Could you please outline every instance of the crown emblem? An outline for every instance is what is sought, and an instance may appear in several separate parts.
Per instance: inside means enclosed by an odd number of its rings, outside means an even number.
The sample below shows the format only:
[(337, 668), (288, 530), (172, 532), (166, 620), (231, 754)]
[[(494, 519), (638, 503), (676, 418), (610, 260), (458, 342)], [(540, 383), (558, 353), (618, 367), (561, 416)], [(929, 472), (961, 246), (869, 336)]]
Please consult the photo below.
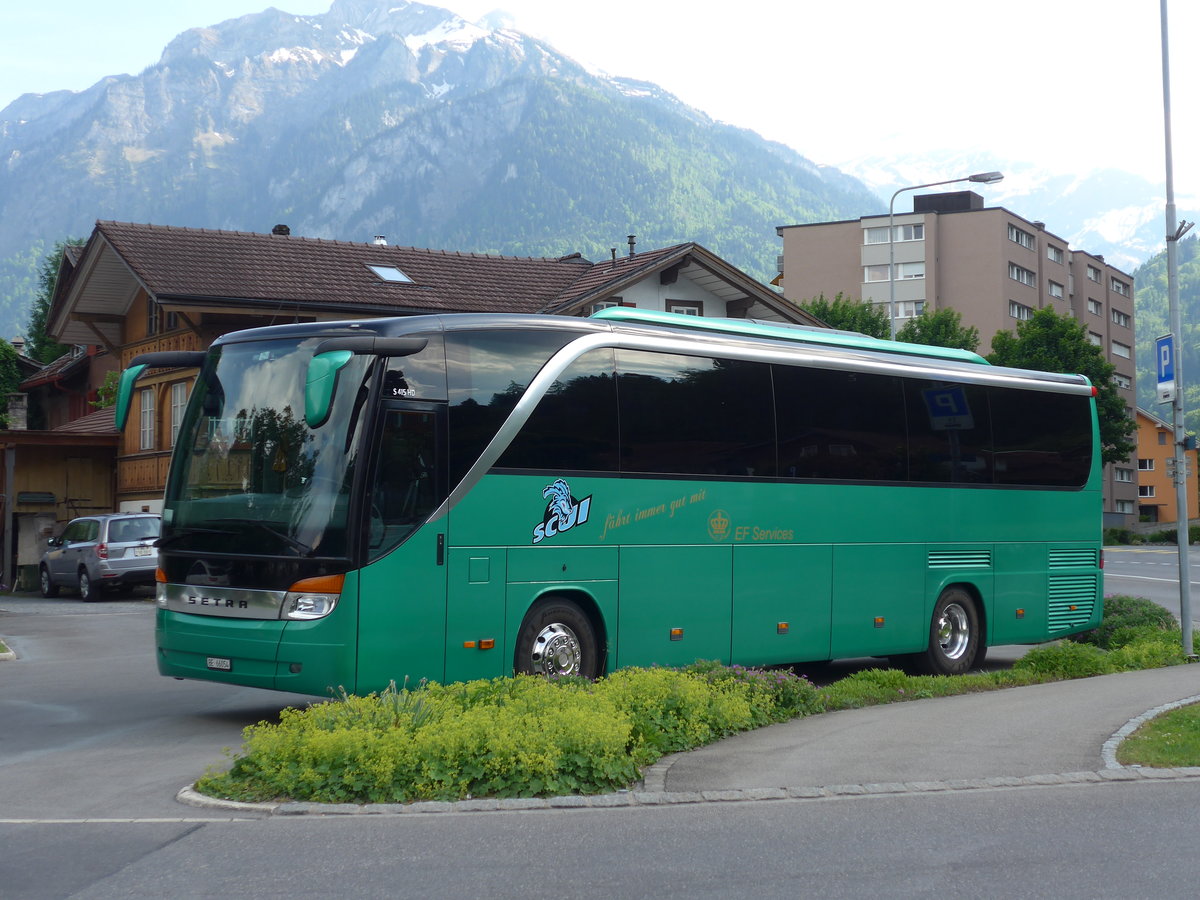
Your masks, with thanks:
[(714, 540), (722, 540), (726, 538), (729, 532), (730, 520), (728, 515), (724, 510), (718, 509), (712, 512), (708, 519), (708, 530), (710, 537)]

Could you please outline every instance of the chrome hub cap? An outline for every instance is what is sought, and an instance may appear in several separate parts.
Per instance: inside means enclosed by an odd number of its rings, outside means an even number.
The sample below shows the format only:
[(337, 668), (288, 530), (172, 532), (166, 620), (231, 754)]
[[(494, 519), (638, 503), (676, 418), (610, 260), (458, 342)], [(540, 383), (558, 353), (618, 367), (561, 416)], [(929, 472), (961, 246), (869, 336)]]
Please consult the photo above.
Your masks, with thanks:
[(969, 619), (965, 609), (956, 603), (951, 603), (946, 606), (937, 622), (937, 641), (945, 657), (952, 660), (958, 660), (966, 653), (970, 639)]
[(578, 675), (581, 669), (581, 651), (579, 642), (573, 631), (560, 623), (553, 623), (543, 628), (534, 639), (531, 656), (532, 669), (535, 673), (551, 677), (559, 676)]

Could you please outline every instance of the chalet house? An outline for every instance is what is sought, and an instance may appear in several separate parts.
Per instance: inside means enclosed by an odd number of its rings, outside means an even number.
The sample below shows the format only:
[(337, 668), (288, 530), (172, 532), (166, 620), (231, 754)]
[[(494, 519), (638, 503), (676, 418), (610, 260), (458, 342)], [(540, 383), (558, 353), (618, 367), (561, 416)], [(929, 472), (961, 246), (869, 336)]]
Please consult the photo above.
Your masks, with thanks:
[[(1137, 465), (1136, 480), (1139, 497), (1138, 504), (1139, 521), (1146, 523), (1171, 524), (1178, 522), (1178, 508), (1176, 488), (1172, 472), (1175, 451), (1174, 430), (1172, 425), (1149, 411), (1139, 407), (1136, 411), (1137, 431)], [(1187, 465), (1187, 519), (1196, 520), (1199, 514), (1197, 480), (1200, 469), (1200, 455), (1193, 439), (1189, 438), (1184, 455)], [(1133, 479), (1136, 475), (1131, 471), (1125, 473), (1118, 469), (1118, 477)]]
[[(96, 346), (92, 361), (123, 369), (134, 356), (148, 351), (205, 349), (218, 335), (234, 330), (272, 324), (450, 312), (516, 312), (585, 315), (605, 306), (623, 305), (695, 315), (752, 318), (812, 325), (821, 324), (773, 291), (694, 242), (639, 253), (631, 237), (628, 253), (595, 264), (575, 254), (558, 258), (524, 258), (391, 246), (381, 236), (367, 244), (293, 237), (284, 225), (269, 234), (219, 231), (99, 221), (66, 279), (61, 277), (49, 311), (48, 331), (62, 343)], [(159, 511), (171, 449), (195, 370), (160, 371), (141, 382), (127, 429), (117, 440), (111, 466), (115, 474), (112, 509)]]

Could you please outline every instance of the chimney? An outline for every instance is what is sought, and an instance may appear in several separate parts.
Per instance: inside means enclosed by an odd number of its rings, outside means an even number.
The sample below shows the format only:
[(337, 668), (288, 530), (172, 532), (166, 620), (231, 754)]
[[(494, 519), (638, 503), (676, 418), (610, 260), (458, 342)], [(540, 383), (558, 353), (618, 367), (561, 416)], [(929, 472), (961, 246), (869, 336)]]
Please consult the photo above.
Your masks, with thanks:
[(1041, 221), (1034, 221), (1033, 223), (1036, 228), (1040, 231), (1045, 231), (1045, 223)]
[(13, 338), (10, 342), (10, 344), (17, 353), (19, 355), (24, 355), (25, 339), (19, 336)]
[(631, 257), (635, 255), (636, 235), (631, 234), (627, 236), (627, 240), (629, 247), (629, 256)]
[(24, 393), (8, 393), (8, 429), (14, 431), (23, 431), (28, 429), (28, 395)]
[(285, 236), (289, 236), (291, 232), (289, 226), (281, 223), (274, 226), (271, 233), (274, 235)]
[(615, 270), (617, 266), (617, 248), (614, 246), (611, 250), (611, 269)]
[(387, 246), (387, 240), (385, 235), (381, 234), (374, 235), (372, 243), (376, 246)]

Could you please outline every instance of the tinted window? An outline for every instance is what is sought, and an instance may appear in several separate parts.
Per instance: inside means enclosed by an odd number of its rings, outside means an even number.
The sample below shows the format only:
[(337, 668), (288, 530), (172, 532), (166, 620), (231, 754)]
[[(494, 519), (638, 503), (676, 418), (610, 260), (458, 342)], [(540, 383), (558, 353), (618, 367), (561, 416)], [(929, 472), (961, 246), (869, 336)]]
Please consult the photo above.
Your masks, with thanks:
[(622, 472), (729, 476), (733, 477), (772, 476), (776, 473), (772, 388), (769, 366), (757, 363), (636, 351), (618, 350), (617, 357)]
[(1020, 484), (1079, 487), (1086, 483), (1090, 471), (1092, 451), (1091, 404), (1086, 396), (992, 388), (991, 399), (995, 448), (995, 481), (999, 484)]
[(551, 356), (579, 333), (546, 330), (520, 331), (502, 331), (450, 333), (445, 337), (449, 404), (450, 456), (450, 483), (457, 483), (475, 461), (507, 417), (532, 379)]
[(910, 477), (912, 481), (957, 483), (992, 483), (992, 445), (987, 387), (906, 379), (906, 407), (909, 426)]
[(500, 467), (546, 469), (556, 471), (598, 471), (609, 472), (617, 470), (617, 400), (614, 370), (614, 352), (611, 348), (587, 352), (569, 367), (540, 401), (525, 425), (498, 462)]
[(889, 376), (800, 367), (774, 366), (778, 418), (780, 474), (784, 477), (892, 481), (906, 479), (906, 442), (904, 402), (899, 379)]
[(443, 495), (436, 463), (437, 457), (436, 415), (432, 412), (389, 410), (384, 421), (374, 484), (372, 489), (368, 540), (369, 556), (374, 559), (401, 543), (423, 523), (442, 501)]
[(383, 394), (383, 399), (404, 399), (445, 400), (447, 396), (445, 357), (443, 337), (439, 334), (419, 335), (428, 339), (429, 343), (418, 353), (404, 357), (391, 357), (387, 361)]

